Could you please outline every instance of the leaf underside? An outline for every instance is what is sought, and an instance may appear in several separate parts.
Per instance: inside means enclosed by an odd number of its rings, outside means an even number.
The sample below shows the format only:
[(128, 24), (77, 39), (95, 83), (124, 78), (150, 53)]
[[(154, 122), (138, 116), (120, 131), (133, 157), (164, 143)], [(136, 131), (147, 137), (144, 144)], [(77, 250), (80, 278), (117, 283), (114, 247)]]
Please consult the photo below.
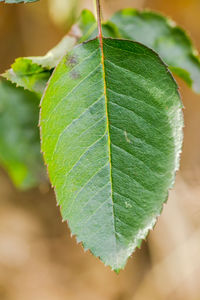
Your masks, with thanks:
[(57, 199), (64, 220), (67, 220), (72, 232), (83, 245), (85, 249), (90, 249), (92, 253), (116, 271), (124, 267), (127, 259), (146, 236), (148, 232), (154, 225), (168, 194), (168, 190), (173, 184), (175, 173), (179, 164), (179, 157), (182, 141), (182, 106), (175, 82), (166, 68), (157, 55), (153, 51), (138, 43), (129, 41), (110, 39), (104, 39), (102, 44), (97, 38), (73, 49), (60, 63), (51, 78), (41, 104), (40, 124), (41, 128), (42, 148), (52, 184), (55, 188)]
[(46, 53), (47, 54), (43, 56), (39, 56), (27, 57), (34, 63), (45, 68), (50, 70), (54, 68), (62, 58), (68, 51), (72, 50), (75, 45), (77, 41), (74, 37), (66, 35), (61, 40), (56, 46)]
[(23, 88), (36, 93), (42, 96), (42, 94), (44, 90), (48, 80), (51, 74), (51, 70), (45, 69), (28, 58), (17, 58), (13, 64), (12, 63), (11, 69), (7, 70), (2, 76), (13, 83), (18, 87), (23, 87)]

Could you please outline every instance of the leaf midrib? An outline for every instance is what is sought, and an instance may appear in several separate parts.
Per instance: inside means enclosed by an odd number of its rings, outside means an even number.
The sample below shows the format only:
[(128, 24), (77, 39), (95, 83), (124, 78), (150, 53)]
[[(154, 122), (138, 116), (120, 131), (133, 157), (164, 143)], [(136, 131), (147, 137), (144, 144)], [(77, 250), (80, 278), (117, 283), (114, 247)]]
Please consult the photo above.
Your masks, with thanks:
[(109, 157), (110, 173), (111, 194), (111, 195), (113, 218), (114, 235), (115, 245), (115, 255), (117, 263), (117, 267), (119, 265), (118, 261), (117, 248), (117, 239), (116, 232), (117, 234), (116, 227), (114, 210), (113, 191), (113, 185), (112, 168), (111, 149), (110, 127), (110, 126), (108, 114), (108, 106), (107, 87), (106, 81), (105, 64), (105, 59), (103, 41), (103, 37), (101, 34), (99, 37), (101, 56), (101, 60), (103, 75), (104, 90), (105, 100), (106, 115), (107, 123), (108, 142), (108, 153)]

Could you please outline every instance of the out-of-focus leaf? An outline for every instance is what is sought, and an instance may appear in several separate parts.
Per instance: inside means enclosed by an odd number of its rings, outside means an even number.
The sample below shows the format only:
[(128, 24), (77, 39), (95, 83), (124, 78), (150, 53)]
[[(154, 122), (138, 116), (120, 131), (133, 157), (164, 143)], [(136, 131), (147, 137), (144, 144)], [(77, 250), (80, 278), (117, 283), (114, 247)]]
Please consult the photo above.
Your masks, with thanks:
[(16, 86), (5, 80), (0, 80), (0, 163), (7, 171), (11, 177), (15, 185), (20, 188), (24, 189), (32, 187), (38, 184), (44, 178), (44, 174), (42, 158), (40, 152), (40, 144), (38, 124), (39, 104), (39, 97), (32, 93), (24, 90), (23, 88), (16, 88)]
[[(82, 38), (81, 36), (80, 42), (83, 42), (96, 37), (98, 35), (97, 22), (92, 12), (88, 10), (83, 10), (79, 19), (78, 22), (79, 29), (81, 30)], [(103, 22), (102, 26), (103, 34), (104, 37), (108, 37), (117, 38), (119, 37), (119, 33), (116, 25), (113, 23), (109, 21), (107, 22)]]
[(140, 42), (156, 51), (173, 72), (183, 79), (189, 86), (192, 86), (193, 90), (200, 93), (200, 59), (190, 39), (187, 35), (184, 30), (179, 27), (171, 20), (157, 13), (149, 11), (138, 11), (134, 9), (125, 9), (116, 13), (110, 20), (118, 27), (121, 37), (126, 39), (135, 40)]
[(155, 53), (150, 49), (136, 42), (113, 39), (105, 39), (101, 40), (97, 38), (77, 46), (60, 62), (50, 80), (41, 104), (40, 124), (41, 128), (42, 148), (52, 184), (55, 188), (58, 203), (61, 207), (61, 212), (64, 220), (68, 220), (72, 233), (77, 235), (78, 242), (82, 241), (85, 249), (89, 249), (107, 265), (117, 271), (124, 267), (127, 259), (154, 225), (168, 194), (168, 189), (173, 185), (175, 173), (179, 165), (179, 158), (182, 142), (182, 106), (176, 84), (166, 67)]
[(19, 58), (15, 60), (10, 69), (6, 71), (3, 75), (5, 78), (18, 86), (23, 87), (28, 90), (42, 95), (47, 82), (52, 72), (52, 70), (63, 56), (72, 49), (76, 42), (76, 39), (69, 36), (65, 36), (58, 45), (51, 50), (44, 56)]
[[(83, 36), (87, 35), (85, 34), (90, 35), (97, 27), (97, 23), (95, 17), (91, 11), (86, 9), (82, 11), (78, 21), (78, 25), (80, 29)], [(88, 33), (89, 32), (91, 33)]]

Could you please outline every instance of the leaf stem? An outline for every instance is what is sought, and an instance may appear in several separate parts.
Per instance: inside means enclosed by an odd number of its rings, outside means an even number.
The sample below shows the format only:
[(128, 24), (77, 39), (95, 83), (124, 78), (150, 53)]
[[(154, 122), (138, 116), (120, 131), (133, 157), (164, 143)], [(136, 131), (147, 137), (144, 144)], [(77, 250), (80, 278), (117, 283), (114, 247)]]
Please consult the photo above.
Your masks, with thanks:
[(100, 40), (102, 40), (102, 28), (101, 13), (101, 7), (100, 0), (96, 0), (96, 7), (97, 13), (97, 17), (98, 31)]

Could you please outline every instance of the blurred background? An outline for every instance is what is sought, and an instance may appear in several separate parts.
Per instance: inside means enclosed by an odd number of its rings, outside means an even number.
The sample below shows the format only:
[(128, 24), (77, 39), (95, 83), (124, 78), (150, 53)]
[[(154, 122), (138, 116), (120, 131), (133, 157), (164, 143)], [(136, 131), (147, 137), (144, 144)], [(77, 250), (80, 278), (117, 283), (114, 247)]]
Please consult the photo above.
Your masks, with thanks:
[[(184, 105), (185, 125), (184, 131), (185, 137), (180, 170), (177, 175), (175, 187), (170, 193), (170, 197), (154, 230), (142, 245), (142, 249), (137, 251), (128, 262), (124, 271), (117, 275), (99, 261), (88, 252), (84, 253), (81, 245), (72, 238), (66, 224), (62, 223), (59, 209), (56, 205), (54, 193), (47, 184), (42, 184), (37, 188), (22, 192), (15, 188), (5, 170), (0, 169), (0, 300), (113, 300), (163, 300), (167, 299), (180, 300), (200, 300), (200, 96), (193, 93), (183, 82), (179, 81), (181, 93)], [(7, 70), (16, 57), (23, 56), (43, 55), (58, 42), (70, 27), (73, 21), (79, 14), (82, 8), (89, 8), (93, 11), (93, 0), (42, 0), (28, 5), (10, 5), (0, 4), (0, 73)], [(148, 8), (159, 11), (172, 18), (189, 32), (198, 49), (200, 49), (200, 0), (103, 0), (103, 16), (107, 18), (118, 9), (127, 7)]]

